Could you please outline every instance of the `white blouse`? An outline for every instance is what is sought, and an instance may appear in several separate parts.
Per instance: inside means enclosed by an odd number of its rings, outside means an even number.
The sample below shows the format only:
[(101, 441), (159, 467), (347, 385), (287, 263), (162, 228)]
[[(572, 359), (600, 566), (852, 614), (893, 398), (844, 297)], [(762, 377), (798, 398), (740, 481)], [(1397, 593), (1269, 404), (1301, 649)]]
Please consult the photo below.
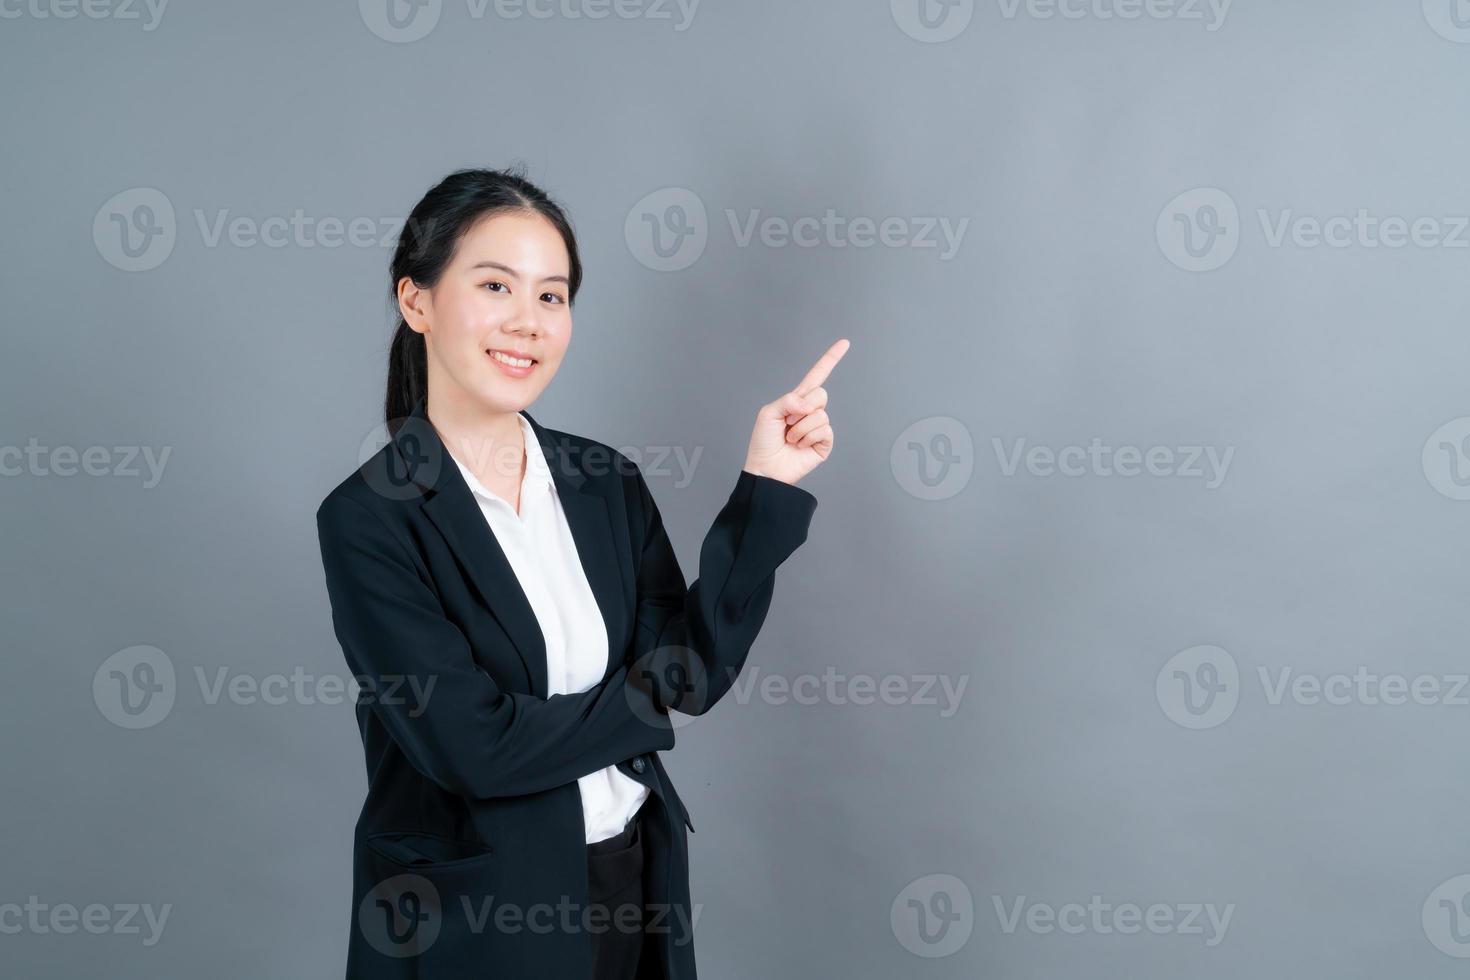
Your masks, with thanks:
[[(522, 413), (516, 413), (525, 438), (526, 466), (520, 489), (520, 514), (507, 501), (487, 489), (451, 450), (451, 455), (476, 499), (490, 529), (503, 550), (537, 618), (545, 640), (548, 695), (584, 692), (600, 682), (607, 668), (608, 637), (603, 617), (583, 568), (555, 486), (534, 429)], [(620, 834), (648, 796), (649, 788), (611, 766), (579, 778), (587, 844)]]

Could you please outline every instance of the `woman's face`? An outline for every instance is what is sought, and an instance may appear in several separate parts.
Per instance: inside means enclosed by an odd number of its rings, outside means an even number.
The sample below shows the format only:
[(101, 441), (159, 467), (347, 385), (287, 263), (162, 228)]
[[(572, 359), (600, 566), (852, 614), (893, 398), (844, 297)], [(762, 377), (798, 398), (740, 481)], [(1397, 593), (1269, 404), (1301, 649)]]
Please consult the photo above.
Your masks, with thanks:
[[(454, 405), (475, 415), (482, 411), (517, 413), (535, 401), (556, 373), (571, 339), (572, 323), (569, 300), (569, 257), (562, 237), (548, 220), (531, 212), (504, 212), (480, 219), (463, 234), (450, 264), (432, 289), (421, 289), (405, 278), (398, 286), (400, 309), (409, 327), (425, 336), (430, 386), (437, 404)], [(533, 360), (529, 368), (503, 363), (492, 352)]]

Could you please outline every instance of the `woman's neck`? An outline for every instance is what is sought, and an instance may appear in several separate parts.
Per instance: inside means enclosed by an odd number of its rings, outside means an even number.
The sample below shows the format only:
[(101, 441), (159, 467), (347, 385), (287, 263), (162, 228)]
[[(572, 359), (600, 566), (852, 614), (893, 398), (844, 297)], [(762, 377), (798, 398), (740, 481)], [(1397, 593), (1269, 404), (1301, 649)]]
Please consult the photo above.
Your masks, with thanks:
[(515, 504), (513, 489), (521, 483), (526, 464), (525, 440), (518, 412), (487, 411), (480, 405), (459, 403), (454, 399), (433, 399), (432, 394), (426, 401), (426, 412), (431, 423), (452, 456), (472, 472), (486, 488)]

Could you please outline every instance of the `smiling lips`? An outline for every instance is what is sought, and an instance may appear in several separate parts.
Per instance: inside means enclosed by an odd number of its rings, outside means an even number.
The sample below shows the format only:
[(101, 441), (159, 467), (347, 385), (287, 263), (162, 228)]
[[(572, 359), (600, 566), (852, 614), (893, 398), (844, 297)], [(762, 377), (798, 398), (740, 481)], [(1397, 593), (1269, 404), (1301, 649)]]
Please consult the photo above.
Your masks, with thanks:
[(490, 358), (503, 373), (511, 377), (522, 378), (528, 376), (538, 362), (534, 358), (511, 351), (493, 349), (486, 352)]

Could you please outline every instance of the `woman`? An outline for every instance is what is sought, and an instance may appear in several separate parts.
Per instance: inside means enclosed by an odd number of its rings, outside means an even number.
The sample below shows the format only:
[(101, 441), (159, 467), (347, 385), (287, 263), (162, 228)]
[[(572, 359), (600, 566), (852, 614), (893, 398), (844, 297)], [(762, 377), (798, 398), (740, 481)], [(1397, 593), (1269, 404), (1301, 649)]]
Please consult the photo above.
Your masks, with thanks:
[(391, 348), (386, 406), (390, 443), (327, 495), (316, 516), (335, 633), (362, 691), (356, 711), (367, 763), (368, 793), (356, 827), (348, 978), (535, 978), (617, 980), (695, 978), (686, 832), (692, 824), (657, 754), (675, 744), (669, 709), (700, 715), (733, 684), (770, 605), (776, 569), (805, 539), (817, 499), (794, 484), (829, 455), (834, 444), (823, 383), (848, 346), (839, 339), (794, 389), (759, 409), (743, 468), (701, 548), (697, 581), (689, 589), (643, 475), (631, 460), (594, 439), (544, 427), (525, 410), (548, 386), (566, 354), (582, 272), (574, 235), (562, 210), (521, 175), (471, 169), (451, 174), (424, 196), (404, 225), (392, 265), (393, 294), (401, 316)]

